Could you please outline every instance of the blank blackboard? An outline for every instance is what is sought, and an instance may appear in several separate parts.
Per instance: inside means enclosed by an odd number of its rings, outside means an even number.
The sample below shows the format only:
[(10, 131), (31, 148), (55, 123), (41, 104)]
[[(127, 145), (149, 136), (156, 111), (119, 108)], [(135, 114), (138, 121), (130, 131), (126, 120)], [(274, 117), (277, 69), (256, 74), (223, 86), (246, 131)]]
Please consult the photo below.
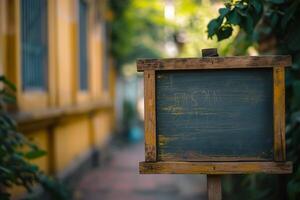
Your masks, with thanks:
[(158, 161), (217, 161), (240, 160), (273, 160), (273, 140), (274, 136), (273, 125), (273, 76), (272, 69), (264, 68), (259, 69), (231, 69), (176, 71), (156, 71), (156, 120), (157, 142)]

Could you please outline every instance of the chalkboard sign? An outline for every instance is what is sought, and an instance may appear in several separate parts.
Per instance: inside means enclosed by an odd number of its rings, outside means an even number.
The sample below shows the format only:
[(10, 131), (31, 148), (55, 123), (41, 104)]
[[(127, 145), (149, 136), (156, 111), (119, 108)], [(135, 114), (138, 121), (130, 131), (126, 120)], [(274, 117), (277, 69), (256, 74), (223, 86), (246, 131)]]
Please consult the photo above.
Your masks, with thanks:
[(287, 56), (259, 56), (255, 57), (218, 57), (163, 59), (152, 59), (138, 60), (137, 65), (138, 71), (144, 71), (145, 91), (145, 162), (140, 162), (140, 173), (203, 173), (207, 174), (248, 173), (264, 172), (269, 173), (289, 173), (292, 167), (290, 162), (285, 161), (285, 110), (284, 73), (285, 67), (291, 65), (291, 58)]
[(272, 71), (269, 69), (243, 69), (241, 70), (220, 70), (216, 71), (212, 70), (175, 72), (159, 72), (156, 77), (156, 106), (157, 124), (158, 156), (158, 161), (191, 161), (216, 160), (220, 161), (237, 160), (273, 160), (273, 108)]

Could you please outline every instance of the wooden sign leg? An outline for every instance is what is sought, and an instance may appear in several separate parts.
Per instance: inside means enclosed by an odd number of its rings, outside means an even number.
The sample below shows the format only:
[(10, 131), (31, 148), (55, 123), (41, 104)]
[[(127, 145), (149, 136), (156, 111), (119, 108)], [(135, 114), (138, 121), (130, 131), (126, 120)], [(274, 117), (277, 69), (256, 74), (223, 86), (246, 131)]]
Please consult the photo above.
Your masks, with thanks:
[[(207, 184), (208, 200), (221, 200), (222, 198), (221, 180), (221, 176), (219, 175), (207, 175)], [(202, 49), (202, 57), (218, 57), (218, 53), (216, 48), (213, 48), (209, 49)]]
[(222, 198), (221, 178), (221, 176), (219, 175), (207, 175), (207, 186), (208, 196), (208, 200), (221, 200)]

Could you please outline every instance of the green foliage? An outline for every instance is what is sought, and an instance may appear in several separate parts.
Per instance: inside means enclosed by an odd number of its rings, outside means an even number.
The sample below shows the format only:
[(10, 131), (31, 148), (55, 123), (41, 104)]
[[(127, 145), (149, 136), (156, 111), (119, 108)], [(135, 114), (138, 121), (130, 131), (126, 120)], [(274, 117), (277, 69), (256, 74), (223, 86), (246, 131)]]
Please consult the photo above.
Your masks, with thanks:
[(232, 25), (238, 25), (252, 38), (253, 31), (261, 16), (262, 15), (263, 7), (262, 1), (258, 0), (254, 0), (250, 1), (246, 0), (242, 0), (240, 1), (234, 1), (230, 3), (227, 3), (225, 8), (220, 8), (218, 17), (210, 21), (208, 25), (208, 37), (212, 39), (212, 36), (216, 35), (219, 41), (223, 40), (230, 37), (232, 32)]
[(161, 53), (160, 41), (164, 40), (163, 33), (163, 27), (165, 23), (164, 19), (159, 16), (163, 16), (163, 9), (159, 0), (150, 1), (142, 0), (126, 0), (122, 1), (116, 0), (109, 1), (113, 18), (110, 24), (111, 34), (111, 52), (117, 62), (118, 67), (119, 67), (127, 63), (133, 62), (139, 57), (158, 57)]
[(236, 200), (245, 199), (254, 200), (273, 199), (277, 199), (275, 198), (281, 199), (282, 194), (280, 189), (276, 187), (268, 187), (275, 184), (279, 185), (280, 180), (277, 176), (271, 175), (266, 176), (261, 174), (256, 175), (241, 175), (227, 176), (223, 177), (222, 181), (223, 187), (224, 199)]
[[(227, 44), (232, 40), (219, 43), (215, 40), (208, 40), (205, 33), (207, 21), (217, 14), (214, 7), (209, 0), (179, 0), (173, 1), (173, 5), (176, 11), (173, 19), (169, 19), (165, 18), (165, 5), (166, 1), (156, 0), (123, 0), (125, 1), (111, 0), (110, 7), (113, 17), (110, 23), (111, 37), (111, 52), (119, 67), (133, 63), (138, 58), (156, 58), (170, 56), (166, 53), (165, 44), (170, 41), (176, 43), (179, 50), (178, 56), (182, 57), (201, 56), (201, 49), (211, 47), (217, 47), (221, 54), (226, 51)], [(221, 32), (224, 38), (233, 32), (232, 26), (222, 28)]]
[[(224, 34), (222, 31), (224, 27), (240, 26), (240, 30), (233, 45), (235, 51), (244, 52), (249, 46), (253, 45), (257, 46), (261, 53), (268, 53), (287, 54), (292, 55), (293, 62), (292, 69), (288, 70), (286, 75), (287, 113), (287, 157), (294, 162), (294, 173), (286, 178), (279, 181), (274, 180), (269, 176), (264, 175), (254, 176), (245, 176), (227, 181), (227, 185), (231, 185), (227, 189), (228, 199), (235, 199), (231, 194), (239, 194), (236, 199), (280, 199), (286, 199), (295, 200), (300, 199), (300, 104), (300, 32), (300, 1), (286, 0), (236, 0), (225, 4), (225, 7), (219, 10), (219, 16), (208, 23), (208, 35), (211, 39), (214, 35), (220, 40), (231, 37), (231, 34)], [(254, 184), (246, 185), (247, 191), (241, 184), (254, 177)], [(258, 184), (265, 183), (264, 187)]]
[(67, 199), (67, 194), (64, 187), (51, 178), (43, 174), (36, 165), (30, 163), (29, 160), (35, 159), (45, 155), (47, 153), (40, 149), (36, 145), (32, 143), (20, 133), (17, 131), (15, 122), (9, 115), (6, 110), (7, 105), (15, 102), (15, 98), (14, 93), (16, 89), (14, 85), (8, 81), (4, 76), (0, 76), (0, 82), (3, 87), (0, 91), (0, 199), (10, 199), (10, 195), (6, 189), (15, 186), (23, 186), (28, 192), (32, 192), (35, 184), (38, 183), (44, 187), (54, 199)]
[[(220, 55), (228, 53), (228, 47), (232, 40), (233, 39), (229, 39), (225, 41), (219, 42), (216, 40), (207, 40), (206, 30), (207, 31), (206, 25), (211, 18), (215, 17), (218, 13), (216, 10), (216, 5), (208, 0), (176, 0), (175, 3), (176, 16), (175, 20), (174, 25), (176, 31), (184, 33), (186, 42), (185, 40), (184, 46), (178, 56), (183, 57), (201, 57), (201, 50), (205, 48), (217, 48)], [(220, 36), (231, 34), (235, 35), (236, 33), (231, 26), (224, 26), (220, 32)], [(215, 29), (222, 21), (217, 19), (210, 24), (210, 28), (209, 32)], [(219, 10), (223, 16), (227, 11), (227, 9)]]

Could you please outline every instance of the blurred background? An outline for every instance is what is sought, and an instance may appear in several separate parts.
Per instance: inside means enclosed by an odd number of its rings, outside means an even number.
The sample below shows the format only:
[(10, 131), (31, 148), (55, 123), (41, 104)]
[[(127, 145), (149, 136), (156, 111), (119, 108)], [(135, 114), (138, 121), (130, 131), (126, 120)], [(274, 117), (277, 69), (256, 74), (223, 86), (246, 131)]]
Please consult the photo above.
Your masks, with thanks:
[[(10, 178), (18, 184), (4, 184), (4, 174), (1, 178), (0, 191), (9, 193), (12, 199), (131, 199), (206, 199), (206, 177), (199, 175), (138, 175), (138, 162), (144, 160), (143, 131), (143, 73), (136, 73), (136, 59), (141, 58), (201, 57), (201, 48), (217, 48), (220, 56), (272, 54), (289, 54), (293, 56), (293, 67), (287, 71), (286, 79), (287, 87), (287, 132), (288, 158), (295, 163), (294, 174), (287, 176), (254, 175), (248, 176), (227, 176), (223, 178), (223, 198), (228, 199), (288, 199), (295, 200), (300, 199), (300, 172), (299, 164), (300, 142), (300, 72), (300, 23), (300, 2), (290, 0), (234, 0), (226, 2), (219, 0), (25, 0), (0, 0), (0, 73), (16, 86), (16, 104), (6, 106), (7, 113), (18, 125), (17, 129), (33, 144), (45, 151), (45, 155), (31, 157), (40, 157), (29, 161), (33, 166), (37, 166), (42, 173), (55, 178), (56, 183), (39, 186), (30, 181), (24, 188), (24, 179)], [(1, 173), (11, 173), (3, 167)]]

